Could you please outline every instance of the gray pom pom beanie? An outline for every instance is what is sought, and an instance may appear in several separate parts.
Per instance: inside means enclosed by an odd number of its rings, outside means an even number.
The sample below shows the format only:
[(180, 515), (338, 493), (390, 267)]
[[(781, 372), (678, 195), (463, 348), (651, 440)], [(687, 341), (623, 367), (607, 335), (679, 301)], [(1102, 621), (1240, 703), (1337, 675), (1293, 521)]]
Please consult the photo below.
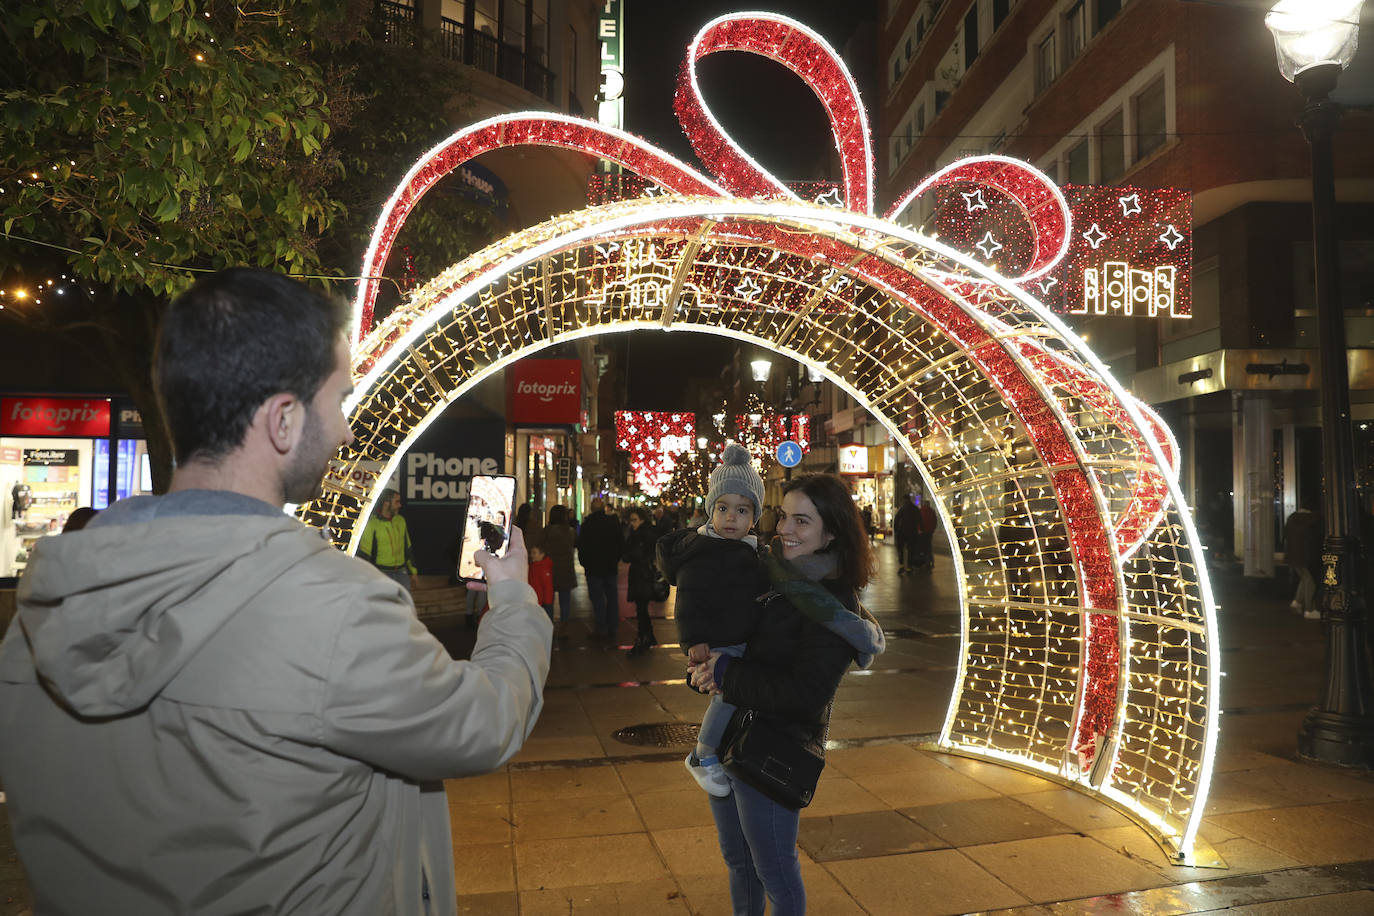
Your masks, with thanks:
[(726, 493), (742, 495), (751, 499), (754, 507), (754, 519), (757, 523), (761, 514), (764, 491), (763, 482), (751, 463), (751, 456), (747, 449), (735, 442), (727, 445), (722, 454), (723, 463), (710, 473), (710, 487), (706, 502), (706, 513), (710, 515), (718, 498)]

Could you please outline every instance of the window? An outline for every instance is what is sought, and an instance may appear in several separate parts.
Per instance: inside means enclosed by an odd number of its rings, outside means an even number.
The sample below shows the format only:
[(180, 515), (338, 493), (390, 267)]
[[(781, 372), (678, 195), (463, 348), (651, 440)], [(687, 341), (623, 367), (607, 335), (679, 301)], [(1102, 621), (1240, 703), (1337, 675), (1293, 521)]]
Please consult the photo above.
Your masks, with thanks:
[(1134, 109), (1136, 130), (1135, 149), (1135, 160), (1142, 160), (1165, 144), (1167, 131), (1165, 87), (1164, 78), (1160, 77), (1134, 98)]
[(1068, 151), (1066, 159), (1066, 183), (1082, 185), (1090, 183), (1090, 158), (1089, 154), (1090, 146), (1089, 139), (1085, 138)]
[(978, 6), (976, 2), (965, 17), (963, 26), (964, 46), (964, 69), (967, 70), (977, 58), (979, 50), (978, 15)]
[(916, 117), (916, 131), (918, 136), (923, 135), (925, 131), (926, 121), (925, 108), (923, 103), (917, 108)]
[(899, 59), (893, 61), (893, 65), (892, 78), (891, 82), (894, 87), (897, 84), (900, 78), (902, 71), (902, 61)]
[(1125, 170), (1124, 118), (1122, 110), (1118, 110), (1099, 126), (1097, 130), (1099, 166), (1098, 184), (1111, 184), (1120, 178)]
[(1010, 4), (1010, 0), (993, 0), (992, 8), (993, 24), (994, 31), (1000, 27), (1009, 14)]
[(1083, 0), (1078, 1), (1071, 6), (1064, 16), (1065, 48), (1065, 54), (1066, 64), (1076, 59), (1085, 46), (1087, 33), (1086, 10)]
[(1036, 52), (1036, 89), (1037, 93), (1044, 91), (1053, 81), (1056, 75), (1055, 68), (1055, 34), (1052, 30), (1039, 42)]
[(1055, 184), (1060, 184), (1060, 172), (1059, 163), (1057, 160), (1049, 164), (1043, 171)]
[(937, 115), (941, 112), (949, 100), (951, 93), (948, 91), (937, 90), (935, 94), (935, 111)]
[(1094, 0), (1095, 5), (1094, 28), (1094, 34), (1102, 30), (1120, 11), (1122, 4), (1122, 0)]

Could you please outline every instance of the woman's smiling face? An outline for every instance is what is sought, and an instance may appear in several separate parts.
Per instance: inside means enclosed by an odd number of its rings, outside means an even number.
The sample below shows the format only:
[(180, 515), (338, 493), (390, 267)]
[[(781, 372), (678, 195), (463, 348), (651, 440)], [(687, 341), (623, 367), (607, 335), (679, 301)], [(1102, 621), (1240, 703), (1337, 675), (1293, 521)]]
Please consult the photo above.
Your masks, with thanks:
[(784, 496), (776, 530), (776, 535), (782, 539), (784, 559), (791, 559), (816, 552), (827, 546), (833, 539), (833, 535), (825, 531), (815, 506), (809, 498), (800, 491), (791, 491)]

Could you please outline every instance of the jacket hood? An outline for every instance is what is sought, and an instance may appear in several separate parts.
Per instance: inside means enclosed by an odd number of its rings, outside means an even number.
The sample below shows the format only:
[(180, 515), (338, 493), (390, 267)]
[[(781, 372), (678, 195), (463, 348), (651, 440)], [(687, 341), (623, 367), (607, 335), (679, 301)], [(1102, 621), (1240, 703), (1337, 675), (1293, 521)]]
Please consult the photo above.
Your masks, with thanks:
[(18, 617), (38, 674), (49, 690), (74, 712), (88, 716), (116, 716), (145, 706), (229, 619), (290, 568), (319, 552), (333, 548), (318, 532), (287, 516), (255, 517), (184, 516), (139, 523), (90, 528), (38, 541), (17, 590)]

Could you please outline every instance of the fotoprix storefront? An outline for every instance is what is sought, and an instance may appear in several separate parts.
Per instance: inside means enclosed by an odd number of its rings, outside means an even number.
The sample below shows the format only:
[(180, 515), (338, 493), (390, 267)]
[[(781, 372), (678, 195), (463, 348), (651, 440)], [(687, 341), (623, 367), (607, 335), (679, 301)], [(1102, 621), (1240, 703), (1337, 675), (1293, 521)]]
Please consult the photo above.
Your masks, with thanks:
[(0, 395), (0, 580), (17, 576), (26, 565), (31, 548), (38, 539), (60, 533), (72, 511), (81, 506), (104, 509), (112, 500), (151, 491), (151, 478), (140, 414), (131, 404), (118, 398), (29, 395)]

